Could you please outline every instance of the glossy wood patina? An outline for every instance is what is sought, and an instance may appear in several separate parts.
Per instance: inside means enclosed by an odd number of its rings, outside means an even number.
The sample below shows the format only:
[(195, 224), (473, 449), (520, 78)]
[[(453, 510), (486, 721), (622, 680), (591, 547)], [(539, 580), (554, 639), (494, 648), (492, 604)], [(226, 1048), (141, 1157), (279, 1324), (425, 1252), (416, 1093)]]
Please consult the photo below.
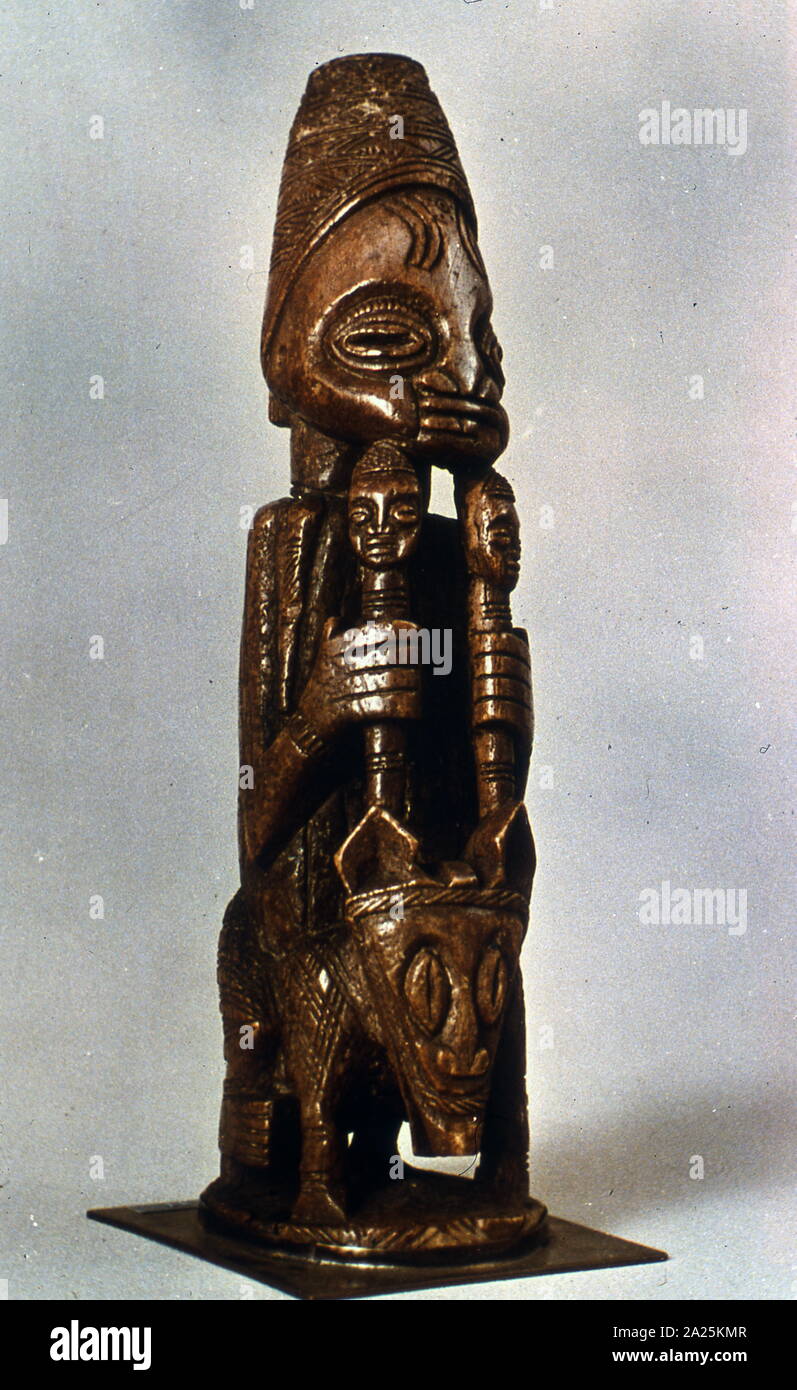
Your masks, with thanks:
[[(533, 736), (528, 637), (513, 625), (510, 603), (520, 572), (520, 525), (512, 488), (494, 466), (508, 441), (501, 361), (471, 195), (446, 120), (419, 64), (400, 56), (366, 55), (335, 60), (312, 72), (289, 138), (279, 198), (261, 343), (271, 422), (290, 431), (290, 486), (285, 497), (258, 510), (249, 537), (240, 668), (239, 890), (228, 907), (219, 943), (218, 972), (227, 1071), (221, 1110), (219, 1175), (195, 1202), (96, 1210), (92, 1218), (179, 1248), (305, 1298), (334, 1298), (663, 1259), (663, 1253), (552, 1218), (529, 1193), (524, 1007), (519, 958), (527, 928), (535, 855), (524, 799)], [(434, 1171), (398, 1157), (398, 1132), (406, 1122), (416, 1158), (454, 1158), (458, 1173)], [(452, 519), (428, 512), (433, 468), (450, 477)]]
[[(228, 909), (219, 947), (219, 975), (227, 1067), (220, 1131), (221, 1174), (201, 1198), (208, 1221), (266, 1243), (360, 1257), (379, 1252), (407, 1259), (503, 1251), (543, 1231), (545, 1209), (528, 1195), (524, 1022), (519, 956), (527, 925), (535, 853), (523, 801), (531, 744), (530, 670), (527, 638), (511, 624), (510, 595), (519, 574), (519, 529), (512, 491), (492, 466), (508, 440), (500, 349), (491, 323), (492, 297), (478, 245), (475, 211), (450, 130), (421, 66), (403, 57), (369, 55), (332, 61), (312, 74), (290, 136), (280, 192), (262, 339), (271, 420), (291, 431), (291, 496), (260, 508), (250, 534), (240, 674), (240, 890)], [(473, 1157), (471, 1177), (440, 1176), (399, 1162), (396, 1141), (406, 1119), (416, 1155)], [(459, 521), (427, 514), (431, 468), (452, 474)]]

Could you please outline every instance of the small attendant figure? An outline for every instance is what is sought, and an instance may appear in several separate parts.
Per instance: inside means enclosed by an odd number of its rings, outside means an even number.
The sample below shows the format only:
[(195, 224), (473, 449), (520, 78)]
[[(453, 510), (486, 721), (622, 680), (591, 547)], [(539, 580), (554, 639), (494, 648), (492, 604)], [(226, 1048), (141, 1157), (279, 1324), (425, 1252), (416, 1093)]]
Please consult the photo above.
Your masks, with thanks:
[(532, 716), (530, 662), (526, 633), (512, 627), (510, 596), (520, 574), (520, 530), (514, 495), (508, 481), (491, 468), (485, 477), (459, 486), (457, 500), (469, 578), (469, 617), (472, 683), (472, 712), (480, 816), (484, 818), (523, 797), (532, 737)]
[[(349, 491), (348, 518), (350, 541), (359, 562), (363, 621), (368, 642), (395, 641), (395, 628), (385, 631), (384, 622), (407, 622), (407, 631), (414, 631), (409, 622), (410, 617), (406, 562), (415, 550), (420, 534), (424, 508), (418, 474), (402, 449), (386, 440), (370, 446), (355, 465)], [(405, 737), (401, 723), (381, 721), (365, 726), (366, 806), (380, 806), (396, 817), (403, 814), (405, 776), (404, 761)]]

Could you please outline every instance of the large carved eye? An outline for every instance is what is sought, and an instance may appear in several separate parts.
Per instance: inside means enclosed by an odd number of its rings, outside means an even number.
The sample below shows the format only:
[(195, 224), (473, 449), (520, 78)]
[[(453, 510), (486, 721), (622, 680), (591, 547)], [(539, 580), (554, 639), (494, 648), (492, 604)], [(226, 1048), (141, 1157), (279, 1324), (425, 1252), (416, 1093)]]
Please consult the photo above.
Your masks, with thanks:
[(414, 956), (407, 970), (404, 980), (404, 992), (413, 1017), (423, 1031), (432, 1036), (440, 1030), (447, 1016), (450, 1002), (450, 982), (446, 971), (436, 953), (424, 946)]
[(332, 357), (350, 368), (372, 371), (414, 371), (432, 360), (436, 349), (436, 336), (432, 327), (414, 307), (398, 299), (383, 298), (355, 307), (330, 329), (324, 342)]
[(478, 1012), (486, 1025), (491, 1026), (497, 1022), (501, 1015), (506, 998), (508, 982), (508, 971), (504, 957), (498, 946), (493, 943), (488, 945), (482, 955), (476, 974), (475, 993)]

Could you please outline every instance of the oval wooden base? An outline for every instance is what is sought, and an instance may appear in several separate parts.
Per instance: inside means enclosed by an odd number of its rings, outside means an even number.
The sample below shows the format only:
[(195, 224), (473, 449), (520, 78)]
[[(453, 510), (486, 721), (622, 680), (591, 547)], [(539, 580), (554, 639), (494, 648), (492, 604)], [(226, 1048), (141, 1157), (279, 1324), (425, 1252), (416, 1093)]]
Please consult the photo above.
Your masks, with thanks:
[(218, 1178), (203, 1194), (199, 1204), (202, 1218), (212, 1228), (233, 1232), (256, 1242), (284, 1248), (312, 1247), (340, 1258), (370, 1259), (403, 1257), (415, 1262), (470, 1255), (490, 1255), (506, 1251), (538, 1234), (543, 1239), (547, 1210), (543, 1204), (532, 1198), (503, 1202), (476, 1182), (408, 1168), (403, 1179), (392, 1182), (367, 1198), (343, 1224), (314, 1224), (294, 1221), (275, 1190), (258, 1192), (250, 1185), (235, 1187)]

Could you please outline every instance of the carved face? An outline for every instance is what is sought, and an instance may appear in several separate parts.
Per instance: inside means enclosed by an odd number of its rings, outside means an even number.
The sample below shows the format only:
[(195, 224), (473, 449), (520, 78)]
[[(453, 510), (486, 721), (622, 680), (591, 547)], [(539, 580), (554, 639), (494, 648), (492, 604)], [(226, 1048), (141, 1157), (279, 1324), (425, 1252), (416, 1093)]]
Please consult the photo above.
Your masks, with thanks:
[(478, 1153), (495, 1054), (517, 966), (524, 928), (519, 918), (503, 908), (446, 903), (439, 901), (408, 907), (402, 920), (370, 913), (357, 924), (362, 960), (377, 1004), (382, 1029), (407, 1108), (414, 1152), (422, 1156)]
[(466, 504), (464, 534), (467, 564), (470, 573), (488, 581), (508, 593), (515, 588), (519, 578), (521, 550), (519, 517), (514, 503), (508, 495), (479, 486), (469, 497)]
[(418, 539), (422, 517), (422, 501), (418, 481), (406, 469), (382, 470), (378, 472), (361, 472), (355, 467), (349, 494), (349, 534), (352, 546), (361, 563), (371, 568), (382, 569), (399, 565), (409, 557)]
[(501, 353), (490, 324), (492, 299), (478, 252), (454, 200), (441, 194), (393, 194), (358, 209), (321, 243), (294, 283), (270, 348), (267, 375), (271, 390), (290, 410), (326, 434), (359, 442), (392, 437), (409, 445), (415, 455), (452, 468), (463, 462), (491, 462), (505, 447), (509, 428), (500, 402), (503, 386)]

